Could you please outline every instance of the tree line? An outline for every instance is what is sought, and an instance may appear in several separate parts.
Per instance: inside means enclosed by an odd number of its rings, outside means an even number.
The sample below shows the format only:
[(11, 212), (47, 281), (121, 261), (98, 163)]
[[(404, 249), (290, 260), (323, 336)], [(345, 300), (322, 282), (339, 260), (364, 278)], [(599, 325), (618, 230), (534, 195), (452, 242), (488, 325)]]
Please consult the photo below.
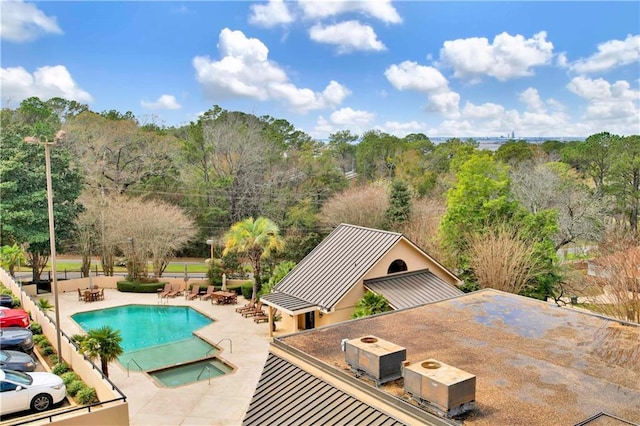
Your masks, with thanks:
[[(267, 217), (275, 223), (283, 235), (283, 250), (263, 259), (265, 275), (283, 261), (299, 262), (334, 226), (343, 222), (401, 232), (464, 279), (469, 289), (490, 286), (542, 298), (557, 294), (568, 277), (556, 254), (559, 249), (576, 242), (599, 242), (614, 238), (637, 242), (640, 199), (640, 137), (598, 133), (582, 141), (547, 141), (537, 144), (511, 139), (494, 151), (482, 149), (477, 141), (452, 138), (436, 145), (420, 132), (400, 138), (374, 129), (358, 135), (346, 130), (331, 134), (328, 141), (317, 141), (284, 119), (226, 110), (216, 105), (187, 125), (169, 127), (139, 122), (131, 112), (91, 111), (86, 105), (58, 98), (46, 101), (29, 97), (16, 108), (1, 110), (0, 189), (2, 193), (0, 235), (3, 245), (24, 247), (37, 280), (49, 254), (43, 148), (24, 143), (27, 135), (50, 141), (60, 128), (67, 134), (51, 151), (56, 234), (61, 250), (83, 255), (87, 274), (90, 256), (100, 256), (104, 272), (109, 273), (118, 257), (125, 256), (130, 274), (159, 276), (175, 254), (208, 256), (207, 238), (214, 240), (216, 254), (222, 252), (224, 234), (235, 224), (249, 218)], [(223, 269), (236, 267), (241, 262), (229, 255)]]

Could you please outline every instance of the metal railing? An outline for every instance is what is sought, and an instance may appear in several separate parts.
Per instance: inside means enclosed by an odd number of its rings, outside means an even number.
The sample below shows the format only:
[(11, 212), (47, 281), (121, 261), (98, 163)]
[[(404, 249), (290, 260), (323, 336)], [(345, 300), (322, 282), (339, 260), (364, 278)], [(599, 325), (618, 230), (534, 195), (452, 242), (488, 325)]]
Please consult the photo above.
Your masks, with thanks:
[(208, 383), (210, 386), (211, 382), (210, 380), (211, 378), (211, 374), (210, 367), (206, 365), (205, 364), (196, 379), (196, 381), (200, 379), (200, 378), (206, 369), (207, 373)]
[(127, 361), (127, 377), (129, 377), (130, 369), (130, 363), (132, 362), (138, 367), (140, 371), (143, 371), (143, 369), (135, 359), (132, 358)]

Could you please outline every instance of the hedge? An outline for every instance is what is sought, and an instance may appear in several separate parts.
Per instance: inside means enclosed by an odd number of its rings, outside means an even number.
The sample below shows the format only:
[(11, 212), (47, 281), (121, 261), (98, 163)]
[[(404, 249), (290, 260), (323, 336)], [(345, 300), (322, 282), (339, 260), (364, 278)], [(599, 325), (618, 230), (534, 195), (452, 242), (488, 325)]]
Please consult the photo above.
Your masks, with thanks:
[(122, 281), (117, 281), (117, 290), (121, 292), (146, 293), (157, 293), (158, 290), (162, 290), (165, 286), (166, 282), (142, 283), (138, 282)]

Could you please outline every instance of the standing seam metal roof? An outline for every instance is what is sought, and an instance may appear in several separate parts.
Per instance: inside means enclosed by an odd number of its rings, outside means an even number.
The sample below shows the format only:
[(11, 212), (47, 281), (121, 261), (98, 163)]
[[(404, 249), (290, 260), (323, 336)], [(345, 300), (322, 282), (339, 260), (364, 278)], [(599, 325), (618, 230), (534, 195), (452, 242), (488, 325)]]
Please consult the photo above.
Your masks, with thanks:
[(335, 305), (370, 268), (402, 238), (402, 234), (345, 224), (341, 224), (308, 255), (273, 289), (282, 292), (316, 305), (328, 310), (332, 309)]
[(461, 290), (447, 283), (427, 269), (409, 272), (396, 274), (364, 281), (364, 285), (372, 291), (385, 297), (394, 309), (401, 309), (413, 307), (446, 299), (464, 294)]
[(403, 425), (399, 421), (306, 372), (282, 358), (270, 353), (243, 422), (244, 426), (263, 425), (310, 425), (314, 424), (331, 425)]

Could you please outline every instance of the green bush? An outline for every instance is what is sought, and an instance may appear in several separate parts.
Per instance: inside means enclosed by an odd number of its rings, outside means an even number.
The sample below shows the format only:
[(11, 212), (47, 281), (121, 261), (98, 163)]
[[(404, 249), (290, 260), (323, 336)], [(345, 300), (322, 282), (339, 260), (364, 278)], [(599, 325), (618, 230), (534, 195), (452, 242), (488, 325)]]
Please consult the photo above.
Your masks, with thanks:
[(48, 356), (56, 353), (52, 346), (48, 345), (43, 347), (41, 345), (43, 355)]
[(48, 347), (52, 347), (51, 343), (46, 338), (42, 339), (38, 342), (38, 346), (43, 349)]
[(79, 403), (84, 405), (93, 403), (98, 401), (96, 392), (95, 388), (90, 388), (85, 386), (85, 387), (79, 390), (76, 397)]
[(69, 365), (64, 362), (57, 362), (52, 368), (52, 373), (56, 374), (57, 375), (61, 375), (69, 371), (70, 369)]
[(38, 345), (39, 346), (43, 341), (47, 341), (47, 337), (42, 334), (34, 334), (33, 339), (34, 343)]
[(31, 327), (30, 328), (32, 332), (34, 335), (34, 341), (36, 335), (42, 335), (42, 328), (40, 324), (36, 323), (31, 323)]
[(117, 290), (121, 292), (146, 293), (157, 293), (157, 291), (163, 289), (166, 283), (164, 282), (157, 282), (157, 279), (155, 279), (156, 282), (149, 283), (122, 281), (117, 281)]
[(50, 354), (48, 360), (49, 358), (49, 363), (50, 365), (54, 365), (58, 363), (59, 361), (59, 360), (56, 354)]
[(86, 386), (82, 380), (79, 379), (71, 381), (67, 386), (66, 384), (66, 389), (68, 394), (73, 397), (80, 391), (85, 388), (86, 388)]
[(79, 376), (74, 372), (72, 371), (68, 371), (60, 375), (61, 378), (66, 386), (69, 386), (70, 383), (77, 380), (80, 380)]
[(253, 294), (253, 283), (250, 281), (243, 283), (240, 288), (241, 293), (244, 298), (245, 296), (245, 299), (251, 299), (251, 298)]

